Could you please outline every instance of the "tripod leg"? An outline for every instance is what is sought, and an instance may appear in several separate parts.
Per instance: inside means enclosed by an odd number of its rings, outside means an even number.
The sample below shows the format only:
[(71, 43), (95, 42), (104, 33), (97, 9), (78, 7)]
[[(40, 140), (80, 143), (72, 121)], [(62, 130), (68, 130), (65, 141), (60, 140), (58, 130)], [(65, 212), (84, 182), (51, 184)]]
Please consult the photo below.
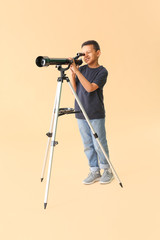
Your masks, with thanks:
[[(45, 170), (48, 156), (49, 148), (50, 143), (51, 139), (52, 138), (48, 137), (47, 146), (45, 154), (45, 156), (44, 160), (43, 165), (41, 176), (41, 182), (43, 181), (44, 177)], [(51, 133), (53, 125), (53, 122), (55, 114), (55, 109), (57, 101), (57, 97), (59, 90), (57, 86), (57, 88), (55, 98), (53, 110), (52, 115), (50, 127), (49, 133)]]
[(85, 118), (92, 132), (92, 133), (94, 136), (101, 149), (109, 164), (111, 169), (112, 169), (113, 172), (119, 182), (120, 186), (123, 187), (123, 186), (114, 168), (112, 164), (108, 158), (108, 157), (101, 143), (98, 138), (98, 136), (95, 132), (86, 113), (85, 110), (82, 105), (78, 97), (78, 96), (74, 90), (72, 85), (69, 80), (67, 81), (71, 89), (73, 94), (74, 94), (76, 100), (81, 110), (82, 111)]
[(57, 99), (55, 108), (55, 115), (53, 125), (53, 131), (52, 131), (53, 133), (51, 141), (50, 156), (48, 170), (47, 179), (45, 195), (44, 202), (44, 208), (46, 209), (48, 197), (49, 188), (51, 173), (52, 164), (54, 148), (55, 144), (56, 131), (57, 129), (58, 117), (60, 101), (62, 86), (62, 82), (60, 82), (62, 81), (58, 82), (57, 91), (57, 97), (56, 95)]

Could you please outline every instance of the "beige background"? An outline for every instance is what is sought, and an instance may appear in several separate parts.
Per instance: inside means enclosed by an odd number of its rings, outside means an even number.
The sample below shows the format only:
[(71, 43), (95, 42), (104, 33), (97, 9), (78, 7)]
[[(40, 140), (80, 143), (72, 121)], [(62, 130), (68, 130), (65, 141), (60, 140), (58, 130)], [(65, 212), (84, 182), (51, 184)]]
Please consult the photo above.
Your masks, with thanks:
[[(147, 240), (160, 238), (159, 230), (160, 198), (159, 190), (160, 178), (159, 170), (160, 128), (160, 110), (159, 106), (160, 98), (160, 74), (159, 70), (160, 56), (159, 46), (160, 38), (159, 14), (160, 10), (160, 4), (158, 0), (145, 0), (79, 1), (24, 0), (6, 1), (1, 2), (0, 25), (1, 42), (0, 47), (1, 58), (0, 85), (0, 111), (1, 115), (0, 136), (0, 238), (4, 240), (33, 240), (52, 239), (61, 240), (65, 239), (74, 240), (102, 239), (113, 240)], [(40, 183), (40, 178), (47, 141), (45, 134), (49, 129), (55, 92), (59, 73), (54, 67), (38, 68), (35, 64), (36, 57), (40, 55), (52, 57), (73, 57), (80, 49), (81, 43), (90, 39), (94, 39), (98, 41), (103, 51), (99, 62), (109, 70), (108, 82), (104, 90), (107, 120), (106, 125), (111, 161), (124, 185), (122, 190), (115, 179), (112, 184), (103, 186), (98, 183), (88, 186), (83, 186), (82, 181), (88, 174), (88, 165), (83, 150), (82, 144), (74, 116), (66, 116), (59, 118), (57, 136), (59, 143), (55, 150), (54, 155), (50, 189), (47, 210), (43, 209), (44, 194), (46, 181)], [(64, 82), (62, 92), (61, 107), (73, 107), (74, 100), (68, 85)], [(67, 75), (71, 76), (68, 70)]]

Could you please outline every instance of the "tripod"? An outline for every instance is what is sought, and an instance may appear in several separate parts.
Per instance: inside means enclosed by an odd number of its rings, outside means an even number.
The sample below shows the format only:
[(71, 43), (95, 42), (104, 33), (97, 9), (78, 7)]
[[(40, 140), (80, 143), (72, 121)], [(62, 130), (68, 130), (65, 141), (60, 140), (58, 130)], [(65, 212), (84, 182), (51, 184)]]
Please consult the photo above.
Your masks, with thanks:
[(100, 141), (99, 141), (97, 133), (94, 130), (86, 113), (76, 93), (73, 88), (72, 84), (70, 82), (69, 78), (66, 76), (65, 71), (69, 69), (70, 65), (66, 68), (62, 68), (62, 67), (63, 66), (59, 65), (57, 67), (60, 72), (61, 72), (61, 76), (57, 79), (58, 82), (56, 92), (54, 106), (51, 120), (50, 129), (48, 133), (46, 134), (48, 137), (47, 149), (46, 150), (44, 162), (42, 172), (41, 178), (41, 182), (42, 182), (44, 178), (44, 174), (46, 166), (47, 159), (49, 150), (49, 144), (50, 146), (50, 156), (49, 161), (47, 178), (45, 194), (44, 203), (44, 209), (46, 209), (47, 205), (47, 204), (49, 189), (51, 174), (52, 163), (53, 157), (54, 147), (59, 143), (55, 141), (57, 126), (58, 120), (58, 116), (68, 113), (76, 113), (71, 109), (67, 109), (69, 110), (64, 109), (61, 111), (60, 107), (59, 109), (60, 104), (62, 85), (63, 81), (66, 80), (81, 110), (93, 134), (101, 149), (109, 164), (121, 187), (123, 187), (121, 182), (113, 166), (108, 158), (108, 157)]

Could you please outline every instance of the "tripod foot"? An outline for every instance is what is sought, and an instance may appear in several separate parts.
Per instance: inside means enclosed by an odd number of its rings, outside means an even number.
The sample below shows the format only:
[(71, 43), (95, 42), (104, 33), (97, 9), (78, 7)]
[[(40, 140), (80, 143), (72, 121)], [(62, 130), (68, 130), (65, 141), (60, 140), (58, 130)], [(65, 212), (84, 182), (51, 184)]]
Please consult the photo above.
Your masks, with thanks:
[(123, 186), (121, 182), (119, 183), (122, 188), (123, 188)]
[(46, 209), (47, 205), (47, 203), (44, 203), (44, 209)]
[(41, 183), (43, 180), (43, 178), (41, 178)]

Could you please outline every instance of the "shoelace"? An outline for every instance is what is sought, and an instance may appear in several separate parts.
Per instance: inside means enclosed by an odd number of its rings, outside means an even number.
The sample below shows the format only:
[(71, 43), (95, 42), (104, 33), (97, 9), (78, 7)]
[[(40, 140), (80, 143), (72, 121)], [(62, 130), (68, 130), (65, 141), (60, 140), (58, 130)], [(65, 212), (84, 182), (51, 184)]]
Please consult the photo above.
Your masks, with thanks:
[(110, 176), (111, 173), (107, 170), (105, 170), (103, 174), (103, 176), (107, 176), (105, 175)]

